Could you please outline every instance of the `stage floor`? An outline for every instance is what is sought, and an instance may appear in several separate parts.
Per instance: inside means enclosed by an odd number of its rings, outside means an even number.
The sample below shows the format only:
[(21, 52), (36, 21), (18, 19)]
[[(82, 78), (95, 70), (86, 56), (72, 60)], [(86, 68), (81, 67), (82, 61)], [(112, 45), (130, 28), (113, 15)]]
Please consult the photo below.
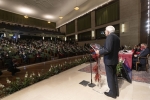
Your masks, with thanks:
[[(61, 73), (57, 75), (51, 77), (45, 80), (28, 87), (17, 92), (2, 99), (3, 100), (115, 100), (111, 98), (104, 95), (103, 92), (108, 90), (106, 79), (106, 76), (103, 75), (102, 77), (102, 81), (103, 83), (101, 88), (100, 89), (97, 85), (93, 88), (92, 88), (87, 85), (83, 86), (85, 85), (79, 84), (79, 83), (83, 81), (88, 82), (92, 81), (91, 80), (90, 73), (83, 72), (79, 71), (81, 69), (89, 65), (89, 63), (85, 63), (81, 65), (80, 65), (68, 70)], [(123, 79), (119, 79), (119, 89), (120, 93), (119, 97), (116, 98), (116, 100), (150, 100), (150, 84), (146, 83), (138, 82), (133, 81), (132, 84), (128, 83), (127, 81)], [(93, 83), (95, 83), (94, 80), (94, 73), (93, 76)]]

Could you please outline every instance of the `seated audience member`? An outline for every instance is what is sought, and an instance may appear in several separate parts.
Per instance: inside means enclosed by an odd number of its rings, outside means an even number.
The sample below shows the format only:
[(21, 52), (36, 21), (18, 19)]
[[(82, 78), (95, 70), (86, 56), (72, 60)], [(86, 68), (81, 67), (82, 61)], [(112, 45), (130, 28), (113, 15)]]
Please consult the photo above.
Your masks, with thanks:
[(135, 45), (133, 49), (131, 50), (135, 53), (133, 54), (139, 54), (141, 50), (141, 46), (139, 45)]
[[(133, 69), (135, 69), (136, 63), (138, 61), (138, 57), (146, 57), (150, 52), (148, 46), (147, 48), (147, 44), (143, 43), (141, 45), (141, 50), (139, 54), (134, 54), (133, 61), (132, 60)], [(140, 58), (140, 63), (139, 70), (143, 68), (141, 67), (145, 67), (146, 65), (146, 59), (142, 58)]]
[(27, 60), (28, 62), (27, 53), (26, 55), (24, 51), (23, 53), (20, 53), (20, 55), (24, 63), (27, 64), (28, 63)]
[(17, 64), (17, 62), (11, 58), (8, 54), (6, 54), (5, 59), (5, 63), (8, 68), (8, 72), (9, 71), (13, 74), (11, 75), (15, 75), (15, 73), (20, 71), (21, 70), (16, 68)]

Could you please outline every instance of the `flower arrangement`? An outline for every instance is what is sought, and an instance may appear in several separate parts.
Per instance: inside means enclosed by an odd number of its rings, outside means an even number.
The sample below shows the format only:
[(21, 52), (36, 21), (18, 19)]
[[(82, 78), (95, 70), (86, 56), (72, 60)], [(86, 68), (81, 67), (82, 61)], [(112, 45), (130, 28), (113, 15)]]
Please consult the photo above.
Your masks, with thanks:
[(124, 45), (124, 50), (131, 50), (131, 46), (129, 45)]
[(119, 63), (117, 65), (116, 70), (117, 76), (122, 76), (121, 69), (122, 71), (122, 63), (124, 62), (122, 58), (119, 58)]
[(73, 67), (79, 65), (88, 61), (89, 61), (89, 57), (87, 56), (83, 56), (82, 58), (76, 59), (68, 62), (64, 61), (66, 62), (61, 64), (55, 65), (50, 65), (50, 67), (48, 71), (46, 72), (45, 73), (42, 69), (41, 72), (35, 73), (34, 72), (29, 74), (30, 73), (26, 72), (24, 78), (22, 79), (18, 77), (13, 81), (11, 81), (7, 78), (6, 80), (7, 84), (6, 86), (2, 84), (0, 84), (0, 97), (3, 97), (13, 93), (20, 90), (33, 84), (43, 80), (59, 73), (63, 71)]

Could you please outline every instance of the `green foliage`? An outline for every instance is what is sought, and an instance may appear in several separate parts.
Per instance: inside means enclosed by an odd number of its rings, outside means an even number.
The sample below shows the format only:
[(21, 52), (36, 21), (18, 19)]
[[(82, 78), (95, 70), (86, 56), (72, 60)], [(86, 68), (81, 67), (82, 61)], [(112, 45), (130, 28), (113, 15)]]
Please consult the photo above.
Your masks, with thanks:
[(122, 68), (122, 64), (123, 62), (122, 61), (118, 63), (116, 69), (117, 76), (121, 75), (122, 76), (121, 72)]
[(54, 74), (58, 74), (60, 70), (59, 71), (59, 67), (60, 66), (56, 65), (52, 68), (54, 68)]
[(8, 79), (6, 79), (7, 83), (7, 85), (5, 86), (1, 84), (0, 85), (0, 96), (6, 96), (22, 89), (33, 84), (43, 80), (59, 73), (63, 71), (73, 67), (81, 64), (89, 60), (88, 57), (89, 56), (84, 56), (84, 57), (79, 59), (75, 59), (72, 61), (65, 61), (65, 63), (56, 65), (50, 65), (50, 67), (48, 71), (46, 72), (44, 72), (42, 68), (41, 72), (38, 72), (36, 76), (34, 72), (33, 73), (29, 75), (29, 74), (27, 71), (24, 78), (23, 79), (17, 78), (15, 79), (17, 80), (11, 81)]
[(32, 81), (33, 79), (32, 78), (27, 76), (27, 78), (26, 76), (23, 80), (22, 78), (22, 86), (21, 84), (22, 88), (24, 88), (32, 84), (33, 82)]

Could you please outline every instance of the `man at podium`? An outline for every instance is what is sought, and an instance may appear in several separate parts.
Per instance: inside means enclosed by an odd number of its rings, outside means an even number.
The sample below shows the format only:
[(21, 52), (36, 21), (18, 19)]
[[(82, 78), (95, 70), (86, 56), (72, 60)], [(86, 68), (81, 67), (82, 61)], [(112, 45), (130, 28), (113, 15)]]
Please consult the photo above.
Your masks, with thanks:
[(105, 33), (106, 37), (107, 37), (105, 42), (104, 47), (100, 48), (101, 49), (94, 51), (97, 53), (95, 54), (104, 55), (104, 62), (106, 71), (107, 79), (108, 86), (110, 90), (108, 91), (110, 92), (104, 92), (105, 95), (110, 97), (115, 98), (118, 96), (119, 96), (119, 92), (117, 78), (116, 71), (116, 67), (118, 63), (118, 54), (120, 46), (120, 41), (119, 37), (115, 34), (114, 35), (115, 29), (113, 26), (107, 26), (105, 30)]

